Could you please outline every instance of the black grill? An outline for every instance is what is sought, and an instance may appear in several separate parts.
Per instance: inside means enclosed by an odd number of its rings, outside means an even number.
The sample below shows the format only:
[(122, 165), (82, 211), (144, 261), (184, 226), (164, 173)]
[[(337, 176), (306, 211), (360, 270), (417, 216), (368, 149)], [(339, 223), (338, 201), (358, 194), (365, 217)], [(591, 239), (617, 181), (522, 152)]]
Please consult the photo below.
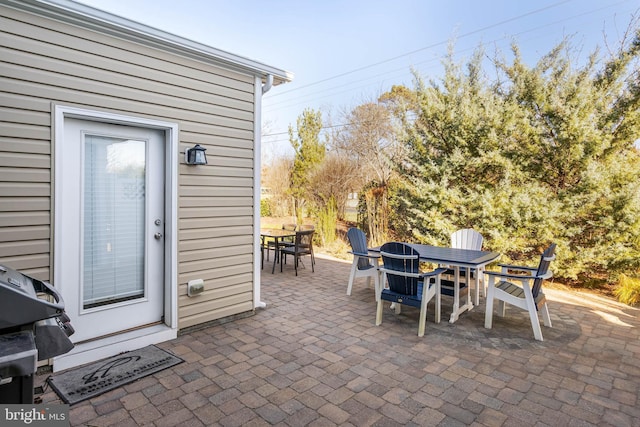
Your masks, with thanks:
[(28, 276), (6, 266), (0, 265), (0, 403), (33, 403), (33, 377), (36, 371), (37, 360), (43, 360), (66, 353), (74, 347), (69, 337), (75, 332), (64, 310), (64, 302), (57, 290), (47, 283)]

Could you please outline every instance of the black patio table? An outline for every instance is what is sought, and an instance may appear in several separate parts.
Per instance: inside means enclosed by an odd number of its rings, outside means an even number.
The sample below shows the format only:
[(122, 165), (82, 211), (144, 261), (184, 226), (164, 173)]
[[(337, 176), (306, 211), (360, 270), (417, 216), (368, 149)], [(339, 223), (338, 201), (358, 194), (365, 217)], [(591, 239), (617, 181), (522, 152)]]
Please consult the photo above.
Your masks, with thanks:
[[(416, 244), (406, 243), (417, 251), (421, 260), (447, 266), (452, 267), (454, 271), (454, 280), (453, 309), (449, 322), (453, 323), (458, 319), (460, 314), (467, 310), (471, 310), (474, 306), (471, 300), (470, 287), (466, 287), (467, 292), (465, 304), (460, 305), (460, 268), (467, 268), (466, 277), (469, 278), (471, 269), (476, 269), (477, 274), (475, 274), (476, 304), (479, 305), (479, 283), (480, 273), (485, 266), (495, 261), (500, 257), (500, 253), (488, 251), (483, 251), (443, 247), (420, 244)], [(376, 247), (369, 250), (376, 252), (380, 252), (380, 247)]]
[(262, 245), (264, 246), (264, 238), (272, 238), (275, 242), (275, 249), (274, 260), (272, 268), (272, 275), (274, 272), (276, 263), (280, 261), (280, 248), (281, 244), (280, 242), (287, 238), (296, 237), (296, 232), (292, 230), (278, 229), (261, 229), (260, 233), (262, 241)]

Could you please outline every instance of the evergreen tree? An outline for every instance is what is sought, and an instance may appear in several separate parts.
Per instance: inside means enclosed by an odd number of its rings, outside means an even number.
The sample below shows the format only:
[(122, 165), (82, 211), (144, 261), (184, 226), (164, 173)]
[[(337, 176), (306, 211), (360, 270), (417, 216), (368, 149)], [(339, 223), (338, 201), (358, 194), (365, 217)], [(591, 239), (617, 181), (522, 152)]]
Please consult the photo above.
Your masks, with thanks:
[(295, 153), (290, 180), (290, 191), (294, 200), (294, 206), (298, 224), (302, 224), (304, 207), (308, 199), (310, 177), (324, 160), (326, 148), (326, 144), (320, 141), (320, 132), (322, 128), (322, 119), (321, 112), (310, 109), (305, 109), (302, 114), (297, 120), (296, 132), (290, 124), (289, 129), (289, 139)]
[(634, 143), (640, 136), (640, 33), (636, 30), (634, 39), (624, 39), (618, 51), (603, 59), (595, 52), (583, 66), (576, 66), (571, 56), (573, 52), (567, 40), (561, 43), (533, 67), (525, 66), (517, 46), (513, 46), (513, 59), (510, 63), (496, 58), (493, 62), (498, 78), (489, 80), (482, 66), (487, 63), (480, 47), (464, 68), (455, 63), (451, 49), (446, 61), (443, 80), (426, 83), (417, 75), (413, 97), (398, 88), (386, 95), (386, 99), (407, 101), (394, 104), (394, 111), (402, 118), (409, 159), (397, 165), (406, 179), (393, 200), (392, 226), (401, 237), (426, 243), (447, 245), (451, 231), (471, 226), (485, 235), (486, 247), (504, 253), (504, 260), (534, 259), (551, 241), (558, 243), (558, 259), (554, 263), (556, 275), (574, 279), (584, 275), (605, 277), (640, 268), (640, 158)]

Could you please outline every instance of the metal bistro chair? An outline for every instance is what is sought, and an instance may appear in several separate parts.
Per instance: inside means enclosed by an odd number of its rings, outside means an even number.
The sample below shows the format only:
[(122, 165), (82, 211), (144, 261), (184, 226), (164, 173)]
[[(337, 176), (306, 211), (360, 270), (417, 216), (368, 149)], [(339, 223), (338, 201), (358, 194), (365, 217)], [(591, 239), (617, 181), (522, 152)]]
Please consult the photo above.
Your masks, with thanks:
[(385, 243), (381, 248), (380, 253), (384, 264), (380, 269), (389, 285), (389, 289), (381, 289), (377, 304), (376, 325), (380, 325), (382, 321), (383, 301), (389, 301), (395, 304), (395, 313), (400, 315), (401, 305), (409, 305), (420, 309), (418, 332), (419, 338), (424, 335), (428, 302), (435, 297), (435, 322), (440, 323), (441, 302), (440, 287), (440, 276), (446, 269), (440, 268), (427, 272), (419, 272), (420, 261), (418, 252), (407, 244), (395, 242)]
[(312, 273), (314, 270), (315, 261), (313, 247), (313, 236), (315, 232), (314, 228), (309, 230), (302, 230), (296, 232), (295, 240), (293, 246), (287, 246), (280, 248), (280, 263), (281, 271), (282, 273), (283, 264), (286, 263), (286, 256), (291, 254), (294, 258), (294, 265), (296, 277), (298, 274), (298, 265), (302, 256), (309, 255), (311, 258)]
[(374, 286), (376, 301), (379, 297), (380, 291), (380, 274), (378, 270), (378, 261), (381, 256), (377, 253), (369, 253), (368, 249), (366, 236), (364, 232), (357, 228), (350, 228), (346, 234), (352, 249), (349, 253), (353, 254), (353, 261), (349, 278), (346, 295), (351, 295), (353, 283), (356, 278), (362, 277), (366, 277), (366, 284), (368, 288), (372, 277), (374, 280)]
[[(552, 327), (551, 321), (544, 293), (542, 291), (542, 284), (544, 280), (551, 278), (553, 274), (549, 269), (550, 262), (555, 259), (556, 244), (551, 244), (543, 253), (537, 268), (533, 267), (506, 265), (501, 264), (502, 272), (486, 271), (484, 274), (489, 276), (489, 280), (487, 292), (485, 318), (485, 328), (492, 328), (493, 306), (494, 299), (500, 300), (499, 311), (500, 315), (504, 317), (507, 303), (528, 311), (534, 334), (536, 340), (543, 341), (542, 333), (538, 316), (538, 310), (542, 315), (544, 326)], [(506, 280), (519, 281), (520, 285), (515, 284)], [(521, 272), (525, 274), (516, 274), (511, 272)], [(498, 277), (498, 283), (494, 283)]]
[[(269, 261), (269, 252), (274, 250), (274, 256), (276, 256), (275, 252), (276, 248), (275, 241), (273, 240), (269, 240), (264, 243), (263, 247), (267, 252), (267, 261)], [(282, 230), (295, 231), (297, 228), (296, 224), (283, 224), (282, 226)], [(279, 242), (279, 246), (289, 246), (293, 245), (293, 239), (283, 239)]]

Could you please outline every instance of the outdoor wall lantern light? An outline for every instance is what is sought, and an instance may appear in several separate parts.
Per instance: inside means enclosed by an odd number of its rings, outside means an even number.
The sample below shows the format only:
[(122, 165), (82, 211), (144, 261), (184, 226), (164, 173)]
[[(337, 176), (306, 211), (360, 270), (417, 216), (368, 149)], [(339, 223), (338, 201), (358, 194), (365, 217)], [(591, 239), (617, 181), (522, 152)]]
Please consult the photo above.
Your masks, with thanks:
[(202, 165), (207, 164), (206, 154), (205, 153), (206, 149), (202, 147), (198, 144), (193, 147), (185, 150), (185, 160), (186, 164), (193, 165)]

